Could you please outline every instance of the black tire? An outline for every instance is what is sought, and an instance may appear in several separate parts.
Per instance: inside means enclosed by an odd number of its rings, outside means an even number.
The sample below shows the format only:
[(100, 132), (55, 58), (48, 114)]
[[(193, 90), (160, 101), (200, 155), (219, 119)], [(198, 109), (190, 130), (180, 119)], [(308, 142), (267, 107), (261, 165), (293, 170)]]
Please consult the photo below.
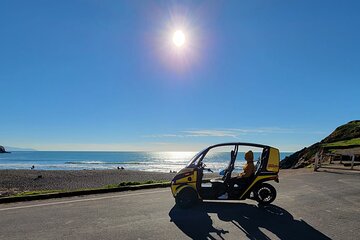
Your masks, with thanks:
[(198, 201), (198, 197), (196, 191), (190, 187), (187, 187), (183, 189), (176, 195), (175, 199), (176, 205), (177, 205), (181, 208), (189, 208), (195, 205)]
[(260, 204), (267, 205), (271, 203), (275, 200), (276, 196), (276, 189), (271, 185), (267, 183), (261, 183), (254, 191), (254, 196), (256, 201)]

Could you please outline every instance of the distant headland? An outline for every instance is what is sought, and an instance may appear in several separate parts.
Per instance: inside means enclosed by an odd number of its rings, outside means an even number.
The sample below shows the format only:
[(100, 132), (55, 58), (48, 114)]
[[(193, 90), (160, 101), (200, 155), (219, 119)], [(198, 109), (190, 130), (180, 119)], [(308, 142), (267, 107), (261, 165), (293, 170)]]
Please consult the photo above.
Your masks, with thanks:
[(0, 153), (11, 153), (7, 151), (4, 149), (6, 148), (0, 145)]

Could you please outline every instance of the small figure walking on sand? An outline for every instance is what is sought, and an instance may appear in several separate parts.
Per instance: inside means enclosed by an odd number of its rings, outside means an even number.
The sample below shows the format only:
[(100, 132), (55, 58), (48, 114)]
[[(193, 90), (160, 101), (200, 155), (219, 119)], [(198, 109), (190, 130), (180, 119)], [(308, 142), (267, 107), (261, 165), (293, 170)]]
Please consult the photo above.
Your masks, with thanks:
[(35, 167), (36, 166), (32, 165), (31, 169), (32, 171)]

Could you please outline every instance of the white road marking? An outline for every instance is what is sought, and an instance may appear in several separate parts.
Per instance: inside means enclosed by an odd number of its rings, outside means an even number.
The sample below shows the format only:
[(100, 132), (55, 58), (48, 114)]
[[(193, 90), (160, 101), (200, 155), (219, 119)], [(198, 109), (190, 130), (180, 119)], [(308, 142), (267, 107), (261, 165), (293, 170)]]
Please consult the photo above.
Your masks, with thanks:
[(1, 208), (0, 211), (4, 211), (18, 209), (22, 209), (36, 207), (46, 206), (59, 205), (64, 204), (81, 202), (92, 201), (101, 200), (105, 199), (118, 198), (130, 196), (143, 195), (157, 193), (165, 192), (169, 192), (169, 190), (162, 190), (160, 191), (155, 191), (139, 193), (133, 193), (120, 195), (110, 196), (99, 197), (95, 198), (83, 199), (73, 200), (48, 203), (39, 204), (23, 206), (13, 207), (5, 208)]

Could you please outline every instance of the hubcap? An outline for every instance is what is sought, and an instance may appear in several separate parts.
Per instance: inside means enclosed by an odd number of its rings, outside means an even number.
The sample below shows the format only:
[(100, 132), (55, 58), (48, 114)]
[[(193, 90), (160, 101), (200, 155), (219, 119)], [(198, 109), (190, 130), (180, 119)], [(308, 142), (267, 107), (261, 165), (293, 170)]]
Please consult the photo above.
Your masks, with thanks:
[(264, 202), (269, 202), (272, 198), (272, 193), (270, 189), (266, 187), (263, 187), (259, 189), (258, 192), (259, 199)]

